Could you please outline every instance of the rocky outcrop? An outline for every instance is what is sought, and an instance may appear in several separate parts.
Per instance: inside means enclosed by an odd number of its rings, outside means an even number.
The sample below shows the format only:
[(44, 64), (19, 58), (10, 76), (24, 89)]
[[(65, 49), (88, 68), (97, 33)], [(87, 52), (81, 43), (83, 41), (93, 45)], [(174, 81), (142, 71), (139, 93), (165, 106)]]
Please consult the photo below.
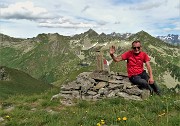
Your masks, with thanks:
[(99, 72), (95, 71), (97, 72), (85, 72), (78, 75), (76, 80), (62, 86), (59, 94), (55, 95), (51, 98), (51, 100), (55, 99), (59, 97), (63, 97), (62, 98), (61, 100), (62, 104), (71, 105), (73, 104), (71, 100), (75, 98), (85, 100), (97, 100), (107, 98), (118, 97), (122, 97), (126, 99), (137, 100), (141, 101), (141, 100), (145, 99), (150, 96), (150, 92), (147, 90), (140, 90), (136, 85), (132, 85), (129, 81), (128, 77), (125, 75), (119, 73), (115, 73), (111, 72), (110, 74), (107, 72)]
[(0, 67), (0, 80), (9, 80), (9, 77), (7, 71), (6, 72), (5, 67), (1, 66)]
[(170, 89), (170, 90), (179, 94), (180, 94), (180, 84), (177, 84), (175, 87)]

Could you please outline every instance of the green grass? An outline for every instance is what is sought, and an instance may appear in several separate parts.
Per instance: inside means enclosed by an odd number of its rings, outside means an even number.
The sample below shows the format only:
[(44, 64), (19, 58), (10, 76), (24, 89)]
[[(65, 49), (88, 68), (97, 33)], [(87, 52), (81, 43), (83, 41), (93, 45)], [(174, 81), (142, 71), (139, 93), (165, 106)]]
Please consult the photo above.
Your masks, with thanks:
[(12, 66), (11, 65), (19, 56), (22, 52), (13, 48), (7, 47), (3, 48), (1, 48), (0, 51), (0, 65), (10, 64), (8, 65)]
[[(139, 101), (125, 100), (121, 98), (104, 99), (99, 101), (95, 101), (91, 102), (82, 100), (73, 100), (76, 104), (73, 106), (65, 106), (60, 103), (61, 99), (57, 99), (53, 101), (50, 101), (52, 95), (57, 94), (60, 90), (56, 88), (47, 91), (41, 94), (28, 96), (22, 95), (9, 97), (8, 99), (1, 101), (0, 117), (4, 117), (2, 118), (6, 119), (2, 122), (0, 122), (0, 125), (3, 124), (7, 126), (68, 126), (96, 126), (99, 121), (104, 120), (107, 126), (140, 126), (178, 126), (180, 123), (179, 116), (180, 118), (180, 106), (173, 101), (179, 100), (179, 95), (172, 92), (165, 92), (163, 96), (159, 97), (160, 96), (153, 96), (148, 99), (144, 101)], [(14, 109), (8, 111), (8, 106), (13, 106)], [(127, 117), (127, 121), (122, 120), (123, 117)], [(120, 121), (116, 121), (119, 116), (121, 119)], [(6, 116), (10, 116), (10, 118), (6, 118)]]
[(47, 84), (40, 81), (21, 71), (15, 69), (4, 67), (7, 74), (9, 78), (9, 80), (0, 80), (0, 98), (6, 98), (12, 95), (16, 95), (23, 94), (30, 95), (36, 93), (40, 93), (50, 88), (52, 86), (49, 84)]

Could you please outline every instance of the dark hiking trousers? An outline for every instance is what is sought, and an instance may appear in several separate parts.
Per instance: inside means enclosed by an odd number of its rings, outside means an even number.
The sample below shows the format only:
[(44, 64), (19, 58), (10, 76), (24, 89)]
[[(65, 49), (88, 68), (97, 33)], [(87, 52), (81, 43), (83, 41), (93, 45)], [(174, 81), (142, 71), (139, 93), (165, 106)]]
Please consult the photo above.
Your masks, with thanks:
[(152, 95), (153, 91), (157, 94), (160, 95), (160, 90), (158, 86), (157, 86), (155, 82), (153, 83), (155, 84), (150, 84), (148, 83), (149, 77), (145, 70), (141, 73), (141, 74), (130, 77), (129, 79), (133, 84), (138, 85), (139, 88), (142, 89), (149, 89)]

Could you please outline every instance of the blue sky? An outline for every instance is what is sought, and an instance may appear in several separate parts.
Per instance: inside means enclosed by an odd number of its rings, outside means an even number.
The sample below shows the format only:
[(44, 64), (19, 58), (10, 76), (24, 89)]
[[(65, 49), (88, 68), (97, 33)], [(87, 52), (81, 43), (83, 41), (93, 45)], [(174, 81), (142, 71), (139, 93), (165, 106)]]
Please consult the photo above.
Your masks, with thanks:
[(154, 36), (159, 35), (176, 34), (180, 35), (180, 0), (31, 0), (27, 1), (23, 0), (1, 0), (0, 5), (0, 33), (1, 33), (15, 37), (28, 38), (34, 37), (41, 33), (58, 33), (62, 35), (70, 35), (79, 34), (84, 32), (91, 28), (100, 34), (103, 32), (107, 34), (114, 32), (119, 33), (135, 33), (143, 30)]

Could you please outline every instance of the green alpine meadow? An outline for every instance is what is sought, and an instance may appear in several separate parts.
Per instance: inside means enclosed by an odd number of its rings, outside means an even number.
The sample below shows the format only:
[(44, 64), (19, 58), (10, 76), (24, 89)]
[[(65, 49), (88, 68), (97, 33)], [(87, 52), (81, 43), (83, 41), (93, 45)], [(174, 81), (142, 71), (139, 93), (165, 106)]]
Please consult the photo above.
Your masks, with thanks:
[[(72, 36), (64, 36), (57, 33), (43, 33), (31, 38), (15, 38), (4, 34), (0, 34), (0, 126), (179, 126), (180, 124), (180, 45), (172, 45), (152, 36), (145, 31), (140, 31), (127, 37), (119, 36), (111, 36), (113, 35), (103, 33), (99, 34), (92, 29), (90, 29), (83, 33)], [(63, 96), (51, 98), (60, 93), (62, 87), (70, 83), (77, 81), (78, 75), (85, 72), (92, 72), (97, 70), (97, 53), (100, 51), (104, 59), (108, 60), (110, 72), (127, 74), (126, 67), (126, 61), (118, 62), (119, 63), (113, 62), (109, 54), (109, 49), (112, 45), (116, 46), (116, 55), (121, 54), (131, 48), (131, 43), (136, 40), (140, 40), (142, 44), (142, 50), (146, 52), (150, 56), (154, 79), (161, 89), (161, 97), (155, 94), (142, 101), (127, 99), (120, 97), (103, 98), (98, 100), (88, 100), (80, 98), (72, 98), (72, 105), (63, 104)]]

